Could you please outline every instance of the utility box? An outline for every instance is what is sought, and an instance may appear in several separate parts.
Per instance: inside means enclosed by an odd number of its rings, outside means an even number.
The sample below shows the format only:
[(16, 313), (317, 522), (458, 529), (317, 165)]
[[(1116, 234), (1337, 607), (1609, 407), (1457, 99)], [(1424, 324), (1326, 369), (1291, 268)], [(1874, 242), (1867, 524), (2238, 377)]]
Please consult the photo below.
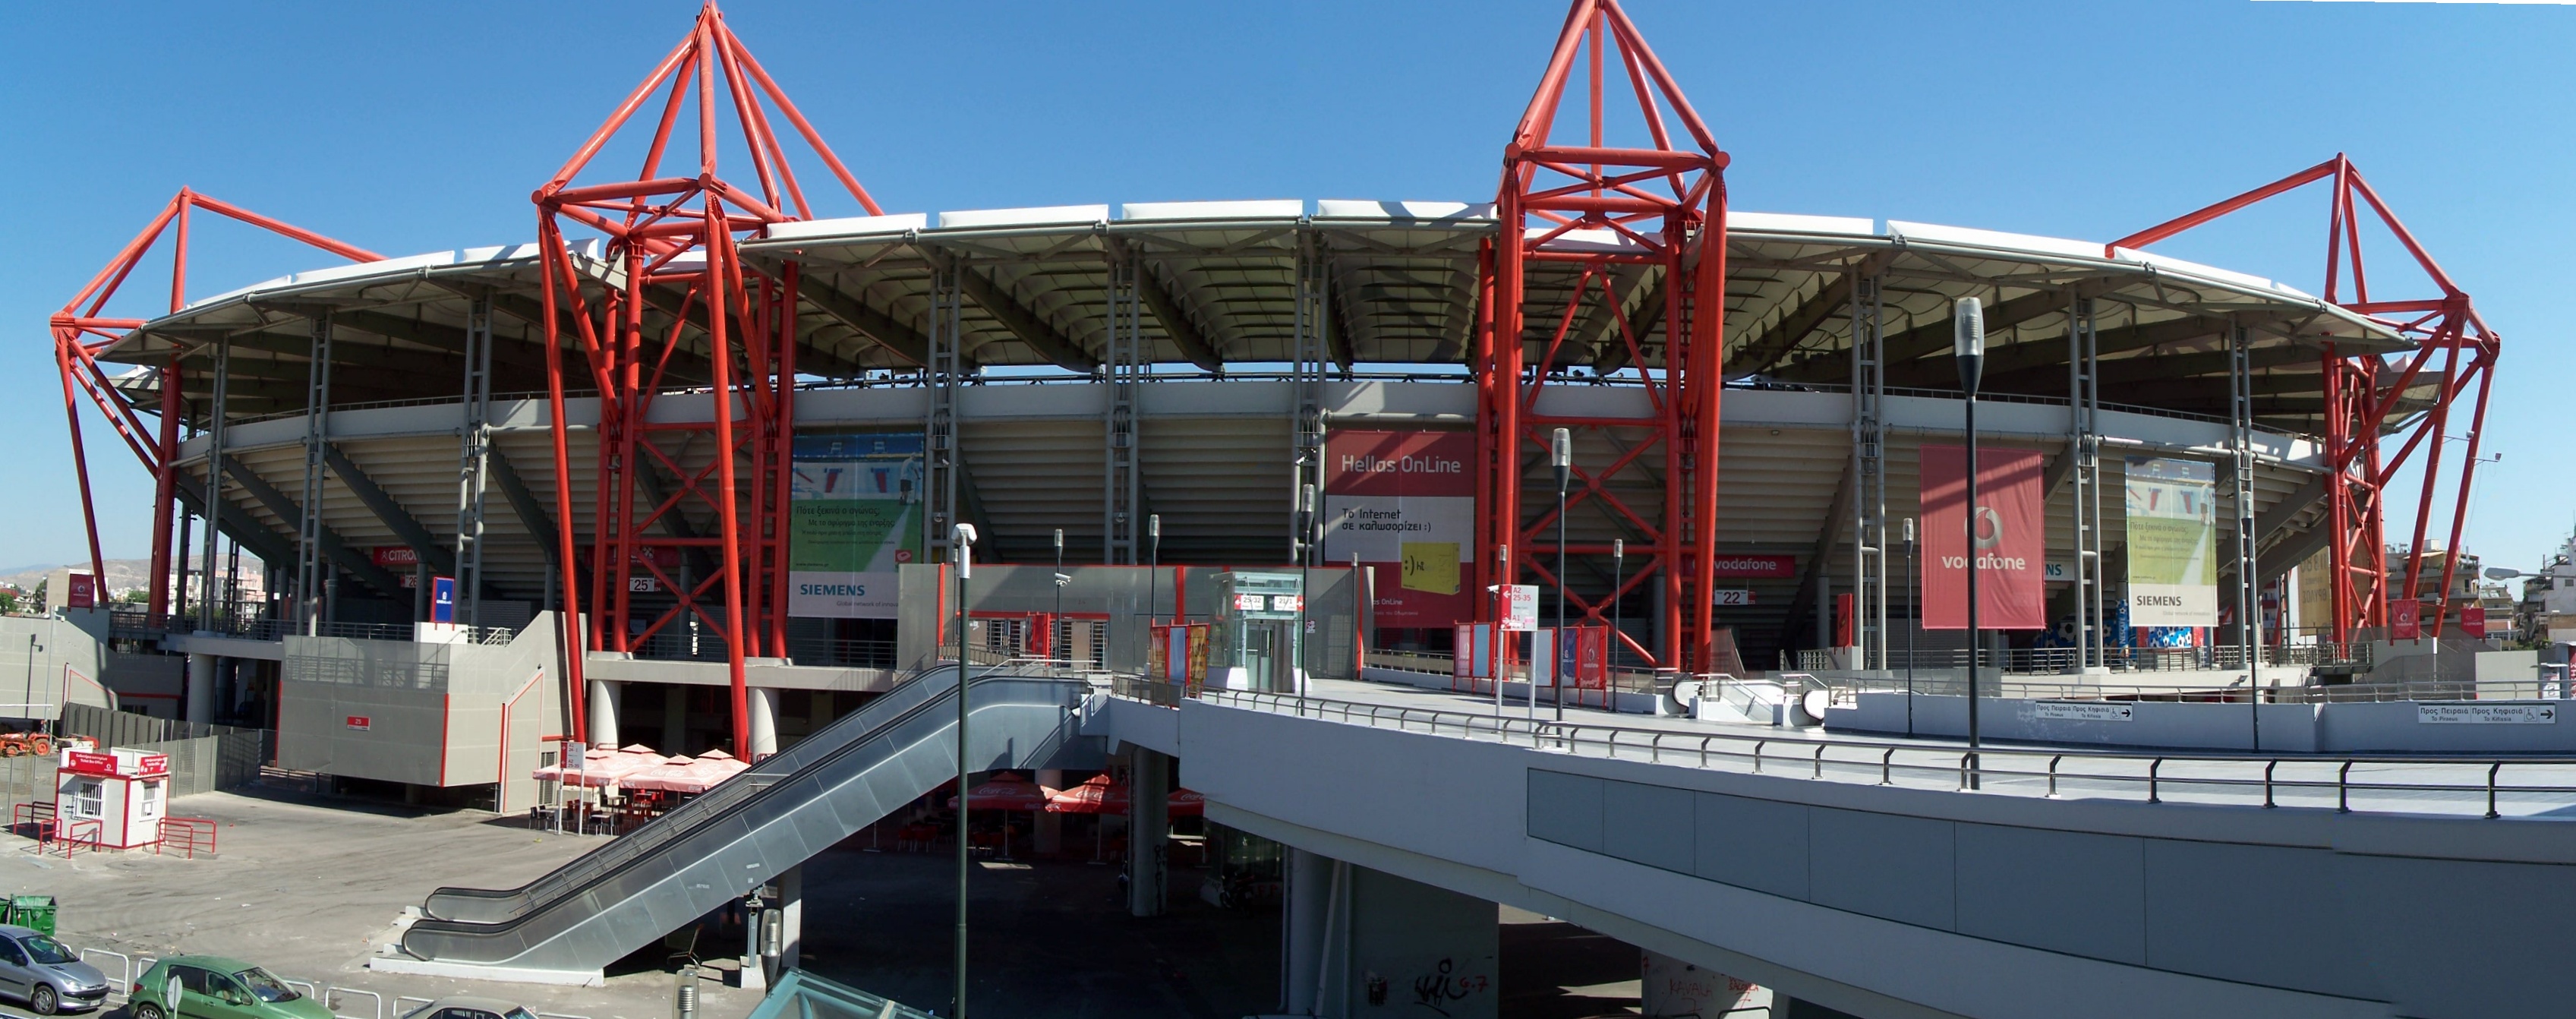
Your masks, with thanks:
[(161, 839), (161, 824), (166, 812), (169, 772), (167, 755), (124, 749), (101, 752), (63, 750), (57, 772), (56, 837), (93, 844), (101, 848), (125, 849), (157, 844)]

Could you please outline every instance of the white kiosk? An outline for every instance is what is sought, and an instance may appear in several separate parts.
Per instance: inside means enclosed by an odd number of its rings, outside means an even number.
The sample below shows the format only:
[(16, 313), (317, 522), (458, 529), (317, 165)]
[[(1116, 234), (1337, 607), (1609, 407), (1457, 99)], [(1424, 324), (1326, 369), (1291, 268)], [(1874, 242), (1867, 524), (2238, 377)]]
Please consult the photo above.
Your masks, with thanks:
[(161, 827), (166, 810), (169, 773), (167, 755), (121, 749), (100, 752), (66, 749), (59, 764), (56, 811), (57, 838), (88, 843), (101, 848), (125, 849), (152, 845), (162, 841)]

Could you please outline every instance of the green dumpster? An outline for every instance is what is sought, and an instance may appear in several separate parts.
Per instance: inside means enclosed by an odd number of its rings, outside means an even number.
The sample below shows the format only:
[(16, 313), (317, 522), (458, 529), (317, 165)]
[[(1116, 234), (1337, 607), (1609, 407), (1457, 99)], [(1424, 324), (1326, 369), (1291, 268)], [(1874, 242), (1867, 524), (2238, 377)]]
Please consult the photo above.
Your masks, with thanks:
[(15, 895), (10, 898), (7, 908), (7, 921), (11, 924), (32, 929), (50, 936), (56, 932), (56, 919), (57, 907), (55, 898), (47, 895)]

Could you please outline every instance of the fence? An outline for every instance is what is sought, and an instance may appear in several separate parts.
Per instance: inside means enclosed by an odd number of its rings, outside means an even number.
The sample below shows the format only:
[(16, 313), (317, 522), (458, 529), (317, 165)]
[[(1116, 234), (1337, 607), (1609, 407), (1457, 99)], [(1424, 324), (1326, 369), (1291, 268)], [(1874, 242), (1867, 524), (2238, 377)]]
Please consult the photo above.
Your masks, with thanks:
[(2539, 756), (2487, 757), (2405, 756), (2254, 756), (2187, 752), (2157, 753), (2012, 747), (1960, 748), (1878, 740), (1682, 730), (1595, 723), (1562, 723), (1467, 711), (1227, 690), (1199, 690), (1194, 696), (1204, 702), (1323, 720), (1532, 747), (1561, 753), (1803, 778), (2053, 798), (2076, 794), (2159, 803), (2184, 801), (2385, 813), (2503, 816), (2502, 806), (2514, 806), (2516, 816), (2548, 816), (2576, 795), (2576, 758)]
[[(57, 728), (60, 734), (92, 737), (104, 748), (127, 748), (168, 755), (171, 771), (168, 795), (175, 797), (217, 790), (257, 780), (261, 767), (273, 758), (275, 731), (157, 719), (85, 705), (66, 704)], [(53, 799), (52, 761), (46, 761), (43, 789), (36, 799)], [(5, 759), (12, 764), (25, 759)]]
[[(2103, 649), (2101, 663), (2114, 671), (2203, 671), (2242, 670), (2244, 657), (2240, 645), (2171, 648), (2110, 646)], [(2057, 646), (2053, 648), (2014, 648), (1985, 653), (1982, 666), (2008, 673), (2061, 674), (2076, 671), (2084, 649)], [(2257, 656), (2264, 666), (2320, 666), (2367, 662), (2368, 655), (2352, 645), (2315, 644), (2262, 645)], [(1918, 649), (1910, 653), (1899, 647), (1887, 652), (1885, 669), (1965, 669), (1970, 653), (1966, 648)], [(1810, 649), (1796, 652), (1795, 661), (1799, 669), (1810, 672), (1851, 668), (1837, 661), (1838, 651)]]

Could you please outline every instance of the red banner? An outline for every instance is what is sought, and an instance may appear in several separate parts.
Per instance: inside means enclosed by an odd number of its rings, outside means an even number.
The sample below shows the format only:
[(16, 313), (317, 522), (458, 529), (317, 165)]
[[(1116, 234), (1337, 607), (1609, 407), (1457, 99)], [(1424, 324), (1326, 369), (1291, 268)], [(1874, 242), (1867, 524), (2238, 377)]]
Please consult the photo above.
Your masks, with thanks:
[(2462, 609), (2460, 613), (2460, 622), (2463, 632), (2470, 636), (2483, 638), (2487, 635), (2486, 616), (2483, 606), (2471, 605)]
[[(1979, 625), (1986, 629), (2039, 629), (2047, 627), (2044, 599), (2045, 545), (2042, 487), (2043, 457), (2033, 450), (1981, 449), (1979, 455), (1979, 503), (1974, 538), (1979, 568)], [(1920, 449), (1921, 512), (1924, 523), (1924, 555), (1921, 598), (1925, 629), (1966, 629), (1969, 530), (1964, 447), (1927, 445)]]
[(2392, 600), (2388, 603), (2389, 640), (2420, 640), (2420, 603), (2409, 600)]

